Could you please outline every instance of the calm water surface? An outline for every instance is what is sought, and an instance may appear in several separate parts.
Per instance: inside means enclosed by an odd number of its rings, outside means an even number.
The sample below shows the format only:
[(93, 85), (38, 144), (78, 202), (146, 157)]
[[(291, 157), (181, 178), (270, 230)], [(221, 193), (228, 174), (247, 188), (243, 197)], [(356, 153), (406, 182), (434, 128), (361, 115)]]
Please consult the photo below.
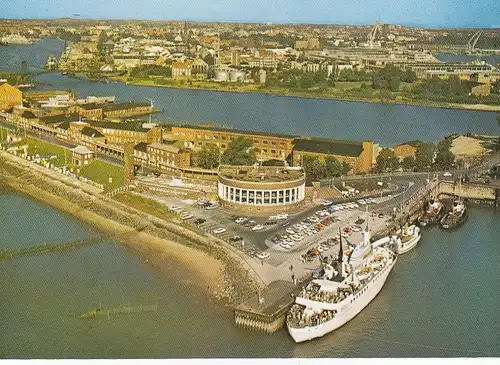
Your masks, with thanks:
[[(154, 115), (157, 122), (178, 124), (182, 121), (189, 123), (200, 123), (213, 122), (235, 128), (284, 133), (307, 136), (317, 136), (352, 139), (356, 140), (371, 139), (384, 145), (393, 145), (415, 139), (434, 141), (453, 133), (469, 133), (498, 134), (498, 127), (495, 119), (496, 113), (433, 108), (414, 106), (285, 97), (261, 94), (247, 94), (194, 90), (136, 86), (119, 83), (100, 83), (70, 78), (57, 73), (39, 75), (40, 89), (74, 90), (82, 96), (95, 95), (114, 95), (120, 101), (128, 100), (145, 101), (150, 98), (162, 112)], [(62, 51), (63, 43), (56, 40), (44, 40), (34, 45), (0, 47), (0, 69), (19, 69), (21, 60), (24, 56), (32, 69), (37, 70), (43, 66), (48, 56)]]
[[(107, 242), (67, 252), (0, 262), (0, 358), (64, 358), (225, 357), (403, 357), (499, 356), (498, 268), (500, 225), (500, 213), (486, 206), (472, 206), (467, 223), (458, 230), (449, 232), (437, 229), (425, 229), (421, 243), (413, 251), (401, 257), (380, 294), (361, 314), (336, 332), (318, 340), (298, 345), (293, 342), (285, 330), (272, 335), (266, 335), (235, 328), (231, 320), (231, 312), (210, 302), (195, 284), (196, 278), (185, 276), (182, 267), (167, 263), (162, 271), (150, 267), (144, 259), (115, 243)], [(0, 236), (0, 247), (19, 247), (37, 243), (36, 232), (41, 232), (40, 239), (62, 242), (98, 232), (68, 216), (4, 189), (0, 197), (0, 228), (12, 234)], [(105, 309), (125, 304), (158, 304), (158, 312), (117, 316), (110, 318), (80, 320), (75, 317), (99, 304)], [(46, 231), (47, 218), (53, 227), (66, 227), (64, 231), (57, 229)], [(31, 222), (28, 229), (20, 230), (27, 221)]]

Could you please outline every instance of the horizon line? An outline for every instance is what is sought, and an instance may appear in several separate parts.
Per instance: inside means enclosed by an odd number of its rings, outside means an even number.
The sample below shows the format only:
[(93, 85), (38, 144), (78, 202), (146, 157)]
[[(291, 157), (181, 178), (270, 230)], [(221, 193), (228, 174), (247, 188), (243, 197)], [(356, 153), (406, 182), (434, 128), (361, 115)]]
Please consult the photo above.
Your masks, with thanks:
[[(152, 19), (142, 18), (144, 19), (129, 17), (131, 18), (110, 18), (88, 17), (78, 17), (74, 16), (60, 17), (41, 17), (34, 16), (30, 17), (14, 17), (10, 18), (6, 17), (0, 17), (0, 21), (5, 20), (16, 20), (20, 21), (25, 20), (69, 20), (92, 21), (139, 21), (162, 22), (186, 22), (209, 23), (248, 24), (271, 25), (306, 25), (329, 26), (371, 26), (376, 23), (348, 23), (344, 24), (338, 23), (310, 22), (303, 21), (277, 22), (262, 20), (205, 20), (189, 18), (185, 19)], [(492, 30), (496, 29), (500, 30), (500, 25), (492, 25), (488, 26), (484, 25), (479, 26), (463, 25), (454, 25), (456, 26), (446, 25), (418, 24), (414, 23), (400, 23), (380, 22), (380, 24), (388, 24), (396, 26), (401, 26), (413, 28), (442, 29), (487, 29)]]

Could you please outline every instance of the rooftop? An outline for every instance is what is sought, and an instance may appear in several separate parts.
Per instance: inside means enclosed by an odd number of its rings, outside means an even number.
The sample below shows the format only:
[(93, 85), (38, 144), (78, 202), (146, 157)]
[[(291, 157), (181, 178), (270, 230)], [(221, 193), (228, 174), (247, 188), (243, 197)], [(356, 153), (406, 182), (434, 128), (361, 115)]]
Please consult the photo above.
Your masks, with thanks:
[(102, 128), (120, 130), (134, 131), (141, 132), (146, 132), (150, 129), (148, 128), (143, 128), (142, 126), (142, 122), (122, 122), (100, 121), (92, 121), (91, 123), (93, 127)]
[(70, 150), (73, 151), (71, 152), (78, 154), (86, 154), (95, 153), (89, 149), (85, 146), (80, 145)]
[(134, 146), (134, 148), (135, 150), (146, 153), (147, 152), (147, 148), (148, 144), (144, 142), (141, 142)]
[(176, 153), (182, 152), (182, 150), (174, 145), (157, 143), (152, 143), (147, 146), (147, 148), (150, 148), (162, 150), (169, 152)]
[(225, 165), (220, 167), (219, 172), (219, 176), (231, 179), (250, 182), (283, 182), (296, 180), (304, 176), (302, 169), (277, 167), (260, 166), (258, 169), (253, 166), (229, 166)]
[(298, 138), (294, 140), (294, 150), (301, 151), (334, 155), (357, 157), (362, 153), (363, 149), (362, 142), (342, 140), (315, 138)]
[(112, 111), (126, 109), (141, 107), (150, 107), (151, 105), (150, 103), (142, 102), (135, 102), (130, 101), (126, 102), (118, 103), (113, 103), (107, 104), (103, 106), (103, 111)]
[(104, 137), (104, 135), (97, 130), (93, 128), (89, 127), (84, 127), (82, 130), (82, 134), (90, 137), (95, 138)]
[(242, 130), (226, 128), (218, 127), (207, 126), (195, 125), (181, 125), (179, 126), (174, 126), (172, 127), (185, 128), (203, 130), (211, 131), (224, 132), (235, 134), (240, 134), (258, 136), (265, 136), (281, 138), (286, 138), (290, 139), (298, 137), (294, 135), (279, 134), (281, 133), (266, 132), (246, 130)]

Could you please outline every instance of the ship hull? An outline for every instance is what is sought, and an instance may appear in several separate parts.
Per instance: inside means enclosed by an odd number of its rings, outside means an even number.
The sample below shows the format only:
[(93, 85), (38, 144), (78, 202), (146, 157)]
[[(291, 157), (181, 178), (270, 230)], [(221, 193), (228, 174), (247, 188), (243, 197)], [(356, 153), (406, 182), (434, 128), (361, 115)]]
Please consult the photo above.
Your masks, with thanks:
[(441, 205), (441, 207), (437, 212), (425, 213), (417, 219), (420, 226), (424, 227), (428, 226), (432, 226), (440, 223), (440, 222), (444, 215), (444, 210)]
[(339, 328), (348, 322), (358, 314), (378, 295), (387, 279), (388, 276), (397, 260), (395, 258), (390, 265), (389, 265), (365, 286), (366, 291), (359, 293), (359, 297), (355, 298), (352, 304), (347, 304), (348, 308), (337, 313), (333, 319), (316, 326), (312, 326), (301, 328), (295, 328), (287, 325), (288, 331), (291, 336), (296, 343), (304, 342), (321, 337)]
[(420, 231), (418, 231), (416, 235), (415, 235), (407, 242), (403, 244), (403, 243), (398, 247), (397, 252), (399, 254), (403, 254), (408, 252), (414, 248), (418, 243), (420, 241), (421, 237)]
[(467, 210), (465, 210), (460, 216), (455, 219), (451, 220), (447, 220), (448, 216), (449, 215), (444, 216), (440, 222), (440, 227), (444, 229), (451, 229), (456, 228), (460, 226), (465, 222), (467, 215)]

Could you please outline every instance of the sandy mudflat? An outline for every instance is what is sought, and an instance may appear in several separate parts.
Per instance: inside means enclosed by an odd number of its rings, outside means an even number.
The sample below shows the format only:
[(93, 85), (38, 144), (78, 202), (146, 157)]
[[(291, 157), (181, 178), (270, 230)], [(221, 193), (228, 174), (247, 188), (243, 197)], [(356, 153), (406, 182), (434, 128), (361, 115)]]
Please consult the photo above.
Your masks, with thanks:
[(209, 255), (199, 250), (194, 249), (172, 241), (153, 236), (144, 232), (138, 232), (132, 228), (126, 226), (101, 216), (95, 213), (84, 209), (62, 198), (46, 192), (31, 185), (26, 186), (14, 181), (7, 181), (8, 185), (13, 189), (29, 196), (40, 202), (47, 204), (72, 215), (76, 218), (98, 229), (111, 235), (110, 239), (125, 244), (146, 254), (150, 253), (156, 257), (162, 256), (165, 264), (169, 264), (174, 261), (185, 266), (187, 272), (194, 274), (199, 278), (203, 288), (211, 287), (214, 288), (223, 281), (223, 267), (222, 263)]
[(481, 144), (481, 140), (469, 137), (461, 136), (454, 139), (452, 143), (450, 150), (455, 156), (476, 156), (484, 154), (486, 150)]

